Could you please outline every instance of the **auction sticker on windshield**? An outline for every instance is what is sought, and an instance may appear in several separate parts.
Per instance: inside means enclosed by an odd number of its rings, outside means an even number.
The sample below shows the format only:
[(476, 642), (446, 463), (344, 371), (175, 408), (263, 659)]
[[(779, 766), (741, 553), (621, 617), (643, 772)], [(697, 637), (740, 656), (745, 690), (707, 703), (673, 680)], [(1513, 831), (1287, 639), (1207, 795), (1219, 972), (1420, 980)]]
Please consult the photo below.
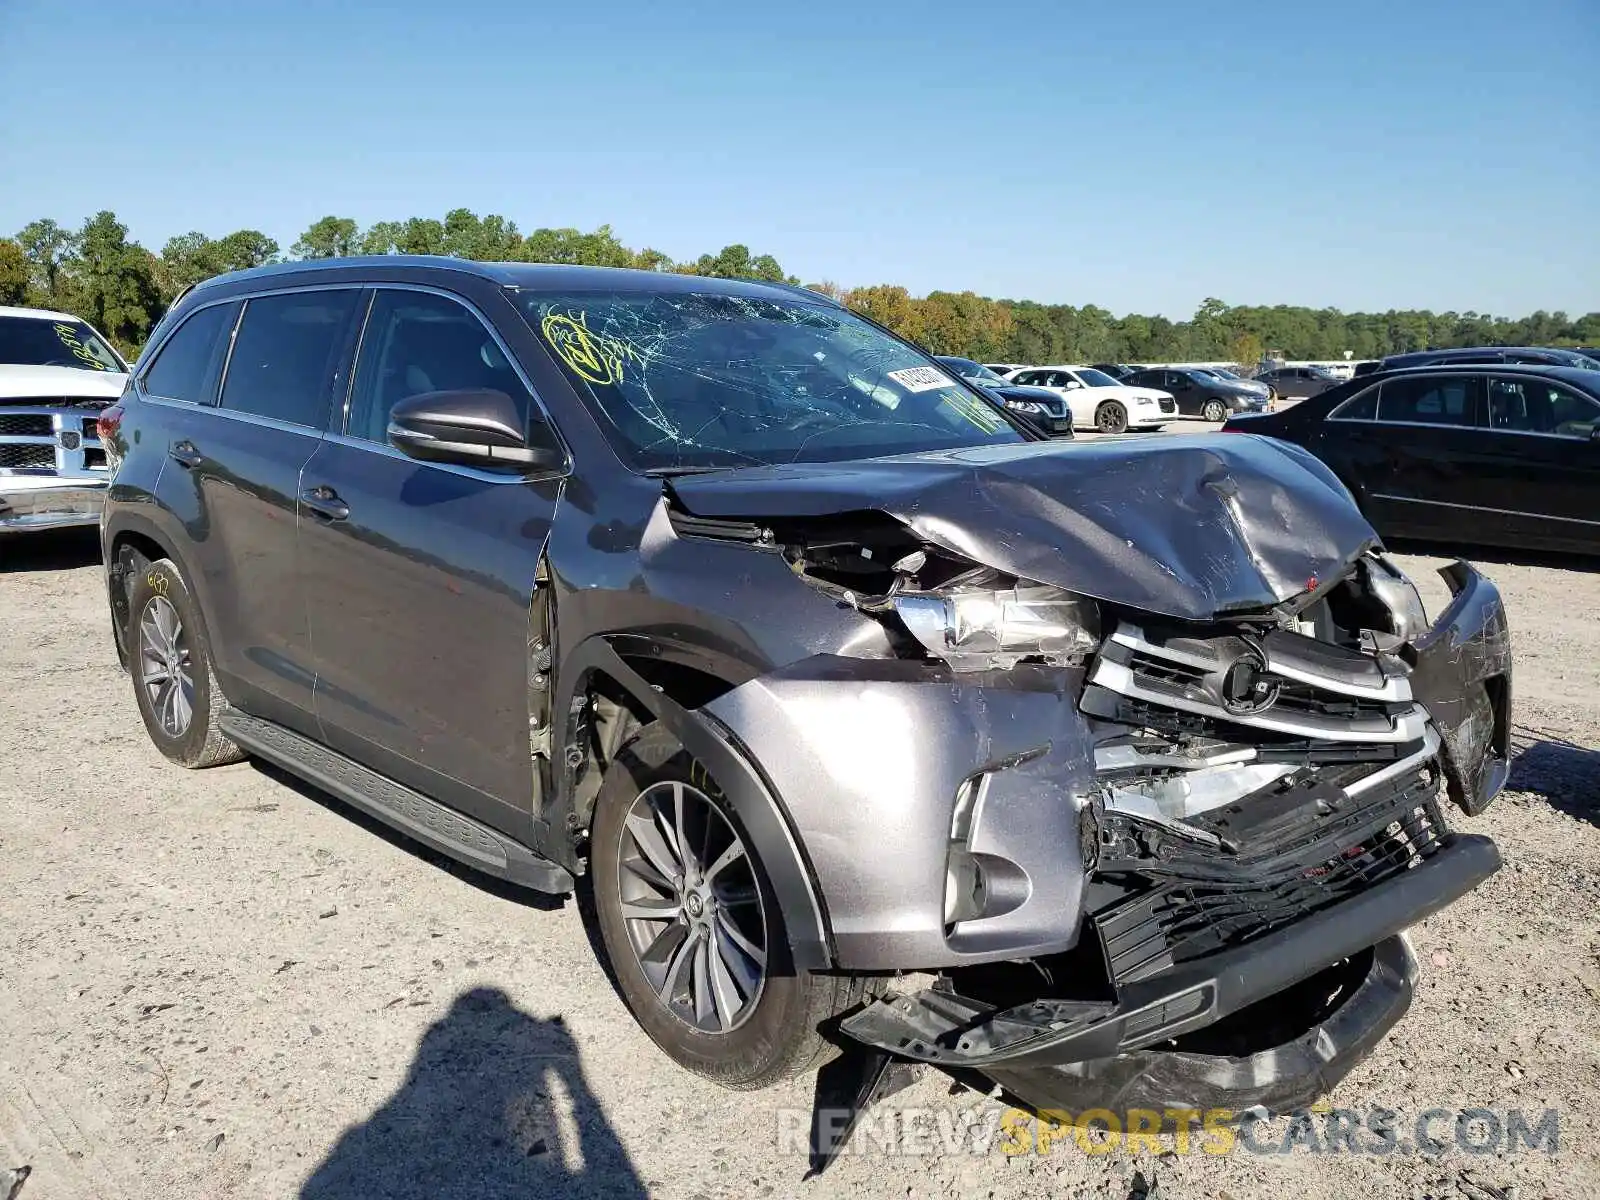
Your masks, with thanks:
[(954, 380), (935, 368), (927, 367), (915, 367), (887, 372), (888, 377), (910, 392), (914, 393), (954, 386)]

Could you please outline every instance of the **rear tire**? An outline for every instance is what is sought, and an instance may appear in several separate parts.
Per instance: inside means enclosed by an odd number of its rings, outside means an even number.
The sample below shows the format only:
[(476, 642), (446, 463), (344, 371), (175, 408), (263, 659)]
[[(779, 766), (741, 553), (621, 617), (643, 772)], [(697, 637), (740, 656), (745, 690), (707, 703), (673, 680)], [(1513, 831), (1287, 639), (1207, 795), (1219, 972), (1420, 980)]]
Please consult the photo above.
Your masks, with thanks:
[[(794, 970), (778, 903), (749, 838), (714, 779), (665, 729), (651, 725), (620, 750), (602, 781), (591, 830), (594, 900), (600, 931), (619, 989), (638, 1023), (678, 1065), (728, 1088), (754, 1091), (819, 1066), (837, 1053), (820, 1028), (862, 1001), (866, 977), (799, 973)], [(678, 854), (680, 836), (689, 853)]]
[(1100, 405), (1095, 414), (1096, 426), (1101, 433), (1120, 434), (1127, 430), (1129, 422), (1127, 408), (1119, 401), (1106, 401)]
[(240, 761), (247, 756), (220, 731), (220, 718), (229, 708), (214, 674), (208, 645), (196, 604), (176, 564), (167, 558), (145, 563), (129, 587), (129, 621), (125, 636), (129, 657), (129, 669), (139, 710), (152, 741), (166, 757), (188, 768), (202, 768)]

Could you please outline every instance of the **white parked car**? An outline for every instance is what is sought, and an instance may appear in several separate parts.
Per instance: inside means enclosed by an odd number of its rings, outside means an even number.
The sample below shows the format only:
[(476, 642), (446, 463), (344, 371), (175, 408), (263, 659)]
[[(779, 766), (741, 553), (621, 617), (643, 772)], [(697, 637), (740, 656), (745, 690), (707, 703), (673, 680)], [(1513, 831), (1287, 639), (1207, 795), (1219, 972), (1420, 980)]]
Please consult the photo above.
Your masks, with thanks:
[(33, 308), (0, 307), (0, 533), (98, 524), (109, 474), (106, 455), (97, 433), (97, 414), (121, 396), (130, 368), (105, 338), (76, 316)]
[(1154, 389), (1124, 385), (1109, 375), (1090, 367), (1070, 365), (1023, 368), (1006, 376), (1008, 382), (1046, 388), (1059, 394), (1068, 404), (1075, 427), (1093, 429), (1108, 433), (1119, 433), (1129, 430), (1154, 430), (1177, 416), (1177, 405), (1171, 393)]

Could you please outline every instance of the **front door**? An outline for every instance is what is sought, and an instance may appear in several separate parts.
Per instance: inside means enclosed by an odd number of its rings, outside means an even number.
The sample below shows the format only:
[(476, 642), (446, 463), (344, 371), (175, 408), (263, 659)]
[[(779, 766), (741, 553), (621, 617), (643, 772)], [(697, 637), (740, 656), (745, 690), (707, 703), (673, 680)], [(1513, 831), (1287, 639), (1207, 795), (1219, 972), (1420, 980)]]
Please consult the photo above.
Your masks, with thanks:
[(534, 410), (532, 392), (485, 321), (459, 299), (432, 291), (384, 287), (376, 291), (364, 330), (348, 406), (304, 470), (300, 552), (316, 668), (315, 705), (325, 740), (336, 749), (513, 835), (524, 836), (534, 801), (529, 718), (531, 596), (561, 487), (560, 480), (531, 481), (511, 475), (412, 460), (387, 443), (389, 412), (400, 399), (423, 392), (493, 388), (514, 396), (526, 414)]
[(1600, 549), (1600, 510), (1593, 501), (1600, 492), (1600, 404), (1556, 381), (1533, 375), (1491, 376), (1487, 381), (1487, 428), (1483, 436), (1484, 448), (1477, 466), (1483, 485), (1479, 498), (1486, 517), (1507, 535), (1507, 541), (1592, 552)]

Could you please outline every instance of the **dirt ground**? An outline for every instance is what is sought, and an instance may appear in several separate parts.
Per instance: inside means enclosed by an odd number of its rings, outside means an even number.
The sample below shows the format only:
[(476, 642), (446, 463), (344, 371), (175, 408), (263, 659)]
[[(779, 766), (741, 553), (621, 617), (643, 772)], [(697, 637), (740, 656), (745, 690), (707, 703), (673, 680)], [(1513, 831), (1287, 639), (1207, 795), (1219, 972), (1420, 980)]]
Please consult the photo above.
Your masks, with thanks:
[[(1365, 1122), (1374, 1106), (1396, 1110), (1401, 1149), (1385, 1155), (1295, 1146), (1292, 1153), (1207, 1153), (1199, 1141), (1088, 1154), (1070, 1137), (1043, 1152), (997, 1103), (930, 1073), (881, 1107), (882, 1117), (824, 1177), (807, 1183), (797, 1133), (811, 1105), (811, 1080), (748, 1096), (722, 1091), (670, 1065), (629, 1018), (596, 962), (577, 904), (540, 903), (455, 868), (285, 776), (248, 764), (192, 774), (167, 764), (149, 744), (112, 651), (93, 536), (0, 544), (0, 1200), (8, 1200), (6, 1168), (32, 1166), (18, 1200), (403, 1197), (1086, 1196), (1115, 1198), (1572, 1197), (1600, 1193), (1600, 800), (1600, 564), (1488, 557), (1480, 565), (1505, 591), (1515, 632), (1517, 760), (1510, 790), (1481, 818), (1456, 823), (1499, 839), (1507, 866), (1474, 894), (1411, 932), (1424, 972), (1411, 1014), (1330, 1099)], [(1455, 1145), (1453, 1114), (1463, 1108), (1522, 1111), (1530, 1129), (1554, 1109), (1559, 1145), (1509, 1152), (1477, 1127), (1478, 1155)], [(1448, 1112), (1425, 1130), (1445, 1139), (1442, 1153), (1413, 1153), (1410, 1132), (1430, 1108)], [(1406, 557), (1435, 612), (1446, 592), (1431, 572), (1443, 559)], [(1296, 1140), (1280, 1121), (1252, 1139), (1268, 1149)]]

